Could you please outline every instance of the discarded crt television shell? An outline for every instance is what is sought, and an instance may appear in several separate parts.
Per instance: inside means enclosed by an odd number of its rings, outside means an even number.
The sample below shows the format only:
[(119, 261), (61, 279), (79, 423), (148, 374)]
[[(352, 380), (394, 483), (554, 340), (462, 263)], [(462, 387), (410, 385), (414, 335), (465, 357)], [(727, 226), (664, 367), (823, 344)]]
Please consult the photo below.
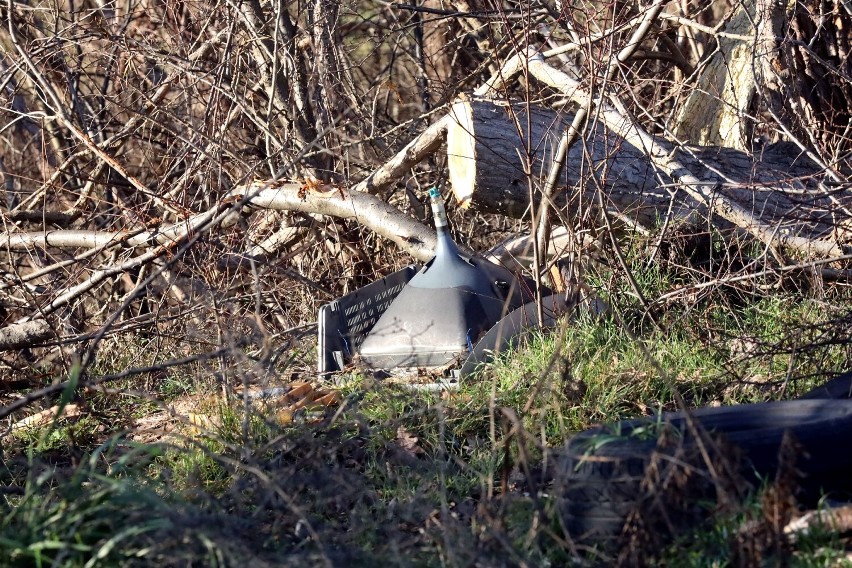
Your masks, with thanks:
[[(434, 188), (430, 193), (438, 236), (435, 257), (419, 270), (409, 267), (371, 284), (322, 308), (319, 315), (319, 370), (321, 374), (340, 370), (356, 357), (366, 367), (407, 375), (413, 370), (442, 371), (457, 366), (469, 372), (481, 360), (528, 325), (538, 323), (535, 304), (530, 309), (532, 282), (516, 277), (505, 268), (476, 257), (468, 257), (460, 253), (449, 235), (446, 216), (439, 193)], [(544, 325), (553, 324), (560, 310), (560, 301), (552, 295), (546, 303)]]
[(483, 333), (510, 311), (523, 303), (519, 289), (511, 273), (483, 260), (462, 257), (449, 234), (446, 217), (439, 193), (434, 188), (430, 194), (438, 234), (435, 255), (407, 284), (375, 324), (359, 347), (359, 355), (362, 363), (373, 369), (437, 368), (449, 364), (461, 354), (470, 351)]

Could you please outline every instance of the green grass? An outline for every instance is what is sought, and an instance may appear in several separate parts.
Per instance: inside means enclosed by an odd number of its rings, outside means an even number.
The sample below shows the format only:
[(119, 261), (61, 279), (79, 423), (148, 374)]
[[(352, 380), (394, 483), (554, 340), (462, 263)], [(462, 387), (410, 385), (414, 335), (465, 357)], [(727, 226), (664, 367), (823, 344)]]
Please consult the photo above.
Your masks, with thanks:
[(114, 440), (89, 455), (76, 467), (65, 469), (48, 466), (31, 459), (26, 467), (4, 462), (5, 477), (13, 477), (12, 472), (27, 471), (18, 492), (5, 492), (0, 508), (0, 555), (4, 566), (113, 566), (163, 562), (173, 554), (172, 560), (186, 559), (188, 553), (210, 566), (220, 565), (221, 553), (202, 531), (190, 535), (181, 519), (181, 504), (164, 496), (158, 484), (139, 469), (139, 465), (157, 457), (158, 448), (141, 446), (123, 449), (119, 458)]
[[(451, 393), (420, 392), (355, 374), (340, 379), (344, 403), (317, 422), (278, 422), (259, 408), (218, 402), (214, 382), (180, 369), (150, 379), (151, 389), (167, 400), (192, 395), (200, 401), (197, 410), (212, 417), (215, 426), (205, 429), (185, 427), (166, 445), (139, 446), (121, 437), (121, 417), (151, 410), (150, 402), (113, 393), (94, 393), (87, 403), (98, 412), (75, 423), (60, 422), (43, 431), (20, 433), (4, 451), (2, 479), (17, 490), (2, 495), (0, 555), (16, 566), (155, 565), (170, 557), (211, 565), (323, 563), (353, 566), (574, 565), (578, 557), (560, 526), (556, 496), (528, 481), (528, 472), (535, 478), (545, 449), (558, 446), (575, 433), (596, 424), (677, 409), (675, 391), (691, 406), (744, 403), (795, 397), (847, 365), (852, 355), (842, 323), (848, 317), (849, 291), (837, 290), (831, 298), (781, 291), (768, 296), (723, 288), (655, 311), (654, 323), (630, 287), (613, 273), (591, 275), (590, 281), (614, 309), (602, 318), (579, 314), (552, 332), (531, 331), (522, 345), (482, 368)], [(733, 566), (731, 537), (751, 520), (761, 518), (759, 495), (732, 511), (718, 513), (661, 551), (650, 551), (662, 566)], [(787, 558), (796, 566), (840, 566), (846, 544), (837, 534), (818, 531), (792, 545)], [(629, 265), (646, 300), (686, 283), (682, 275), (635, 258)], [(606, 551), (584, 552), (587, 560), (608, 566)], [(116, 434), (106, 446), (97, 441)], [(228, 526), (229, 534), (210, 528)]]

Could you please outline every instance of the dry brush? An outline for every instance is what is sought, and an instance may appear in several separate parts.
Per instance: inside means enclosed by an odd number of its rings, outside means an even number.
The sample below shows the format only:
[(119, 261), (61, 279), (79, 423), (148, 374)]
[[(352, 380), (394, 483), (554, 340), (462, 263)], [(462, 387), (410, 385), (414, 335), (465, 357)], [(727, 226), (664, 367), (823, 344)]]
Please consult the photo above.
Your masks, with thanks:
[[(0, 344), (4, 367), (39, 384), (33, 365), (66, 371), (77, 355), (92, 366), (103, 338), (129, 330), (170, 343), (171, 355), (221, 347), (241, 335), (254, 337), (260, 354), (311, 319), (317, 305), (411, 258), (427, 259), (433, 237), (422, 219), (422, 189), (448, 176), (457, 199), (489, 227), (463, 225), (472, 247), (487, 247), (477, 235), (508, 227), (505, 215), (527, 219), (536, 274), (549, 266), (544, 254), (565, 251), (546, 244), (551, 223), (572, 235), (572, 246), (616, 247), (630, 231), (665, 235), (709, 224), (735, 239), (761, 243), (769, 271), (805, 266), (846, 282), (852, 242), (843, 106), (850, 79), (844, 54), (849, 15), (842, 6), (826, 3), (833, 17), (809, 44), (802, 40), (813, 20), (812, 4), (797, 3), (786, 29), (761, 1), (740, 9), (767, 16), (746, 27), (742, 17), (684, 5), (458, 2), (380, 7), (370, 2), (142, 2), (125, 5), (7, 1), (2, 7), (0, 168), (5, 190)], [(696, 135), (694, 100), (691, 90), (711, 95), (738, 134), (722, 134), (718, 124)], [(752, 65), (751, 73), (719, 74), (719, 56), (731, 67)], [(829, 93), (821, 99), (808, 97), (813, 88)], [(739, 106), (724, 101), (737, 92)]]

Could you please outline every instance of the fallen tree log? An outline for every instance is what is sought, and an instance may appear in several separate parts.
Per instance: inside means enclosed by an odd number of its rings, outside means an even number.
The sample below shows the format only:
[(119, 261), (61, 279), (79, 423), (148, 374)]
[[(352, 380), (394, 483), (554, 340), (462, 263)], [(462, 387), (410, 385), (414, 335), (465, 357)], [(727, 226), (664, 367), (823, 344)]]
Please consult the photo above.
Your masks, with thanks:
[[(447, 131), (448, 173), (455, 197), (462, 207), (521, 218), (529, 206), (529, 191), (525, 160), (529, 160), (530, 173), (537, 188), (542, 186), (564, 130), (571, 122), (573, 115), (531, 105), (484, 98), (458, 100), (449, 110), (453, 120)], [(575, 144), (570, 151), (560, 184), (567, 187), (582, 185), (593, 191), (592, 177), (598, 168), (606, 164), (609, 169), (607, 176), (613, 181), (607, 187), (609, 198), (623, 211), (633, 210), (638, 222), (647, 225), (672, 202), (666, 190), (658, 190), (653, 170), (638, 149), (628, 145), (598, 124), (589, 129), (584, 144)], [(567, 192), (562, 192), (560, 205), (566, 205)], [(573, 207), (578, 208), (583, 205), (577, 201)]]
[[(659, 147), (639, 147), (648, 134), (626, 135), (638, 128), (628, 123), (613, 129), (611, 111), (606, 123), (591, 121), (580, 141), (572, 147), (559, 184), (565, 187), (557, 204), (566, 207), (569, 215), (596, 203), (595, 192), (602, 187), (607, 203), (623, 218), (649, 228), (667, 218), (684, 221), (694, 213), (711, 214), (750, 232), (762, 241), (821, 256), (839, 255), (847, 252), (852, 241), (852, 194), (846, 187), (827, 187), (819, 182), (820, 169), (791, 144), (768, 145), (756, 158), (737, 149), (713, 147), (677, 147), (664, 156)], [(450, 110), (453, 121), (447, 132), (448, 169), (456, 198), (463, 207), (521, 217), (529, 206), (528, 169), (535, 187), (541, 188), (562, 132), (574, 116), (535, 106), (483, 98), (456, 101)]]

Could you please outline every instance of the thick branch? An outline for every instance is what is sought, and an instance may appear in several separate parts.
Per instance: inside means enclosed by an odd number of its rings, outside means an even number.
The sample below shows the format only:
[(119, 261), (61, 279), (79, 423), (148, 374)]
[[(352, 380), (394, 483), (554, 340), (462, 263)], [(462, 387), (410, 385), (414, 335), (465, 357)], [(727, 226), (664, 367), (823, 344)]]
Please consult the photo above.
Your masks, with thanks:
[(408, 144), (390, 160), (353, 187), (353, 191), (373, 193), (380, 193), (394, 183), (414, 166), (430, 154), (438, 150), (445, 139), (447, 128), (451, 123), (450, 116), (444, 116), (430, 126)]
[[(231, 193), (231, 198), (217, 208), (158, 230), (137, 232), (106, 232), (75, 230), (62, 230), (6, 234), (0, 245), (14, 251), (21, 251), (33, 248), (106, 248), (114, 245), (129, 248), (174, 244), (206, 224), (236, 197), (247, 198), (247, 204), (259, 208), (327, 215), (354, 220), (395, 243), (418, 260), (423, 261), (432, 258), (435, 236), (429, 228), (373, 195), (325, 185), (320, 189), (309, 189), (298, 183), (289, 182), (272, 184), (259, 181), (236, 188)], [(233, 224), (235, 215), (223, 222), (222, 227)]]
[(336, 216), (340, 218), (353, 219), (378, 234), (392, 241), (421, 262), (430, 259), (433, 255), (435, 236), (429, 228), (373, 195), (356, 191), (326, 185), (313, 189), (291, 182), (271, 184), (263, 182), (256, 182), (236, 188), (231, 194), (237, 196), (248, 196), (251, 205), (265, 208)]
[(12, 324), (0, 329), (0, 351), (19, 349), (37, 344), (53, 337), (54, 331), (47, 321), (41, 319), (31, 321)]
[[(141, 230), (136, 232), (124, 231), (105, 232), (84, 230), (57, 230), (22, 233), (6, 233), (0, 243), (3, 248), (16, 251), (28, 250), (32, 248), (86, 248), (97, 249), (120, 245), (129, 248), (160, 245), (171, 245), (208, 223), (217, 214), (222, 211), (222, 205), (208, 211), (191, 217), (183, 221), (169, 225), (161, 229), (149, 230)], [(234, 216), (223, 220), (222, 226), (230, 226), (237, 220)]]

